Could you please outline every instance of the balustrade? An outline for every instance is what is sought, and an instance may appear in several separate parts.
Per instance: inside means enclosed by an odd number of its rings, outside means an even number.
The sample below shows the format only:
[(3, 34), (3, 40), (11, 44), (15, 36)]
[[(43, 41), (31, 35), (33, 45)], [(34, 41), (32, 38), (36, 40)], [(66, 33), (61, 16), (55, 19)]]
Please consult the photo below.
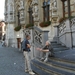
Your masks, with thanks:
[(30, 35), (31, 33), (29, 29), (25, 29), (27, 30), (24, 30), (24, 35)]
[(34, 41), (41, 45), (42, 45), (42, 35), (39, 31), (35, 30), (34, 31)]
[(42, 47), (46, 44), (45, 43), (48, 39), (48, 31), (43, 31), (37, 27), (32, 27), (34, 28), (26, 29), (24, 31), (24, 35), (28, 35), (27, 34), (31, 36), (31, 40), (30, 41), (32, 49), (31, 47), (32, 51), (33, 58), (34, 57), (38, 57), (39, 56), (40, 58), (40, 54), (41, 52), (35, 49), (38, 47)]
[(55, 28), (56, 31), (54, 32), (57, 32), (56, 37), (58, 38), (58, 42), (60, 42), (64, 44), (68, 47), (71, 48), (75, 46), (75, 17), (71, 18), (66, 20), (62, 23), (56, 27)]
[(71, 27), (74, 26), (75, 26), (75, 17), (73, 18), (72, 18), (70, 22), (71, 22)]
[(59, 34), (63, 33), (66, 28), (66, 25), (64, 21), (63, 23), (58, 26), (59, 30)]

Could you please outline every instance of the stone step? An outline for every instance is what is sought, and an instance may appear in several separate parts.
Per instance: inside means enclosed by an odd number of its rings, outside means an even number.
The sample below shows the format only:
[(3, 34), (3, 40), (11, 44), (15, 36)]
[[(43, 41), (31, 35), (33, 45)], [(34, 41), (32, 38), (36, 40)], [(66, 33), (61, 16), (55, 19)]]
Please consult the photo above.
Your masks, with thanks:
[(52, 43), (50, 44), (53, 45), (60, 45), (62, 44)]
[[(39, 61), (33, 60), (31, 65), (32, 65), (32, 69), (37, 74), (37, 70), (39, 69), (39, 70), (42, 70), (44, 72), (40, 73), (40, 71), (38, 71), (38, 73), (39, 75), (63, 75), (63, 74), (56, 72), (50, 69), (50, 67), (45, 65), (45, 64), (40, 63)], [(35, 66), (35, 68), (33, 68), (33, 66)], [(38, 68), (38, 69), (37, 68)]]
[[(50, 74), (49, 75), (75, 75), (75, 72), (74, 71), (69, 71), (69, 70), (62, 69), (58, 66), (57, 68), (56, 66), (53, 65), (48, 62), (48, 63), (45, 63), (36, 59), (36, 60), (34, 59), (32, 62), (33, 62), (33, 65), (36, 64), (39, 68), (44, 69), (44, 73), (45, 71), (49, 73), (50, 72)], [(37, 67), (35, 66), (35, 67)], [(35, 69), (34, 70), (35, 71)], [(46, 70), (47, 70), (47, 71)], [(41, 75), (41, 74), (40, 75)], [(44, 75), (44, 74), (43, 75)]]
[(66, 64), (73, 65), (75, 66), (75, 60), (71, 61), (73, 60), (68, 60), (67, 58), (67, 60), (62, 58), (52, 57), (50, 57), (50, 61), (51, 60), (55, 62), (57, 61), (58, 62)]
[(33, 63), (31, 61), (31, 65), (32, 69), (36, 74), (37, 75), (53, 75), (51, 74), (46, 72), (42, 69), (40, 68), (42, 67), (39, 67)]
[(59, 45), (61, 46), (57, 45), (51, 46), (54, 48), (60, 48), (67, 47), (65, 46)]
[(49, 43), (57, 43), (57, 41), (52, 41)]
[(54, 47), (58, 46), (59, 47), (63, 47), (61, 46), (65, 47), (66, 47), (66, 46), (59, 44), (51, 44), (52, 48), (54, 45)]
[(53, 48), (54, 52), (65, 51), (65, 50), (69, 50), (69, 48)]
[(62, 51), (68, 50), (70, 49), (65, 46), (66, 45), (61, 45), (59, 42), (59, 44), (55, 41), (51, 41), (51, 44), (53, 48), (54, 52), (54, 53), (58, 53), (59, 52), (60, 53)]
[(69, 71), (73, 73), (74, 72), (75, 74), (75, 63), (74, 65), (66, 63), (64, 63), (56, 61), (49, 59), (48, 64), (52, 64), (52, 65), (57, 67), (61, 69), (63, 69)]

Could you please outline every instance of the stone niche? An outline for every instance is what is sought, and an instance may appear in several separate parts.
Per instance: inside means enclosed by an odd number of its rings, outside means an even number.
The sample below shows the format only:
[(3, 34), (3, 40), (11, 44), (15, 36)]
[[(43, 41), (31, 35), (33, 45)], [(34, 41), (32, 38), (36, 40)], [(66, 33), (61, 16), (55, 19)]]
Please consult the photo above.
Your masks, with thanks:
[(33, 10), (33, 14), (32, 14), (34, 19), (34, 23), (37, 27), (39, 20), (38, 11), (39, 13), (38, 4), (38, 0), (33, 0), (31, 6), (32, 4), (33, 9), (31, 10)]
[(51, 5), (52, 16), (52, 20), (53, 22), (57, 22), (58, 18), (57, 9), (57, 0), (52, 0)]

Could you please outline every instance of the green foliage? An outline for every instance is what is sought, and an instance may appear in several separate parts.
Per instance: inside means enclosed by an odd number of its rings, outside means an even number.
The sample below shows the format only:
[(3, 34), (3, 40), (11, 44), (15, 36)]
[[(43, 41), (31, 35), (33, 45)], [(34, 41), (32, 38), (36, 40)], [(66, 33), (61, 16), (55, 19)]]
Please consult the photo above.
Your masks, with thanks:
[(67, 17), (70, 19), (74, 18), (75, 16), (69, 16), (71, 17)]
[(46, 27), (50, 25), (51, 25), (51, 21), (47, 21), (45, 22), (41, 22), (40, 25), (42, 27)]
[(63, 17), (65, 18), (60, 18), (59, 20), (59, 24), (60, 23), (67, 19), (67, 17)]
[(69, 16), (71, 17), (67, 17), (61, 18), (59, 19), (59, 23), (60, 23), (66, 20), (67, 19), (71, 19), (75, 17), (75, 16)]
[(34, 24), (28, 24), (24, 27), (27, 28), (29, 28), (34, 26)]
[(15, 27), (14, 29), (15, 31), (19, 31), (21, 28), (20, 24), (19, 26)]

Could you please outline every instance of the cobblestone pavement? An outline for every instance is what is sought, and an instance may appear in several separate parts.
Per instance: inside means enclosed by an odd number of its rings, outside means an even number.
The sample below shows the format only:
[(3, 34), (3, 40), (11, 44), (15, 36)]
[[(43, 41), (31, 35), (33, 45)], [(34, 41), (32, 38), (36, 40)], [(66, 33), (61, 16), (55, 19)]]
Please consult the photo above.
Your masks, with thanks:
[(0, 75), (30, 75), (24, 72), (24, 58), (22, 52), (21, 52), (17, 49), (13, 48), (1, 47), (1, 43), (0, 46)]

